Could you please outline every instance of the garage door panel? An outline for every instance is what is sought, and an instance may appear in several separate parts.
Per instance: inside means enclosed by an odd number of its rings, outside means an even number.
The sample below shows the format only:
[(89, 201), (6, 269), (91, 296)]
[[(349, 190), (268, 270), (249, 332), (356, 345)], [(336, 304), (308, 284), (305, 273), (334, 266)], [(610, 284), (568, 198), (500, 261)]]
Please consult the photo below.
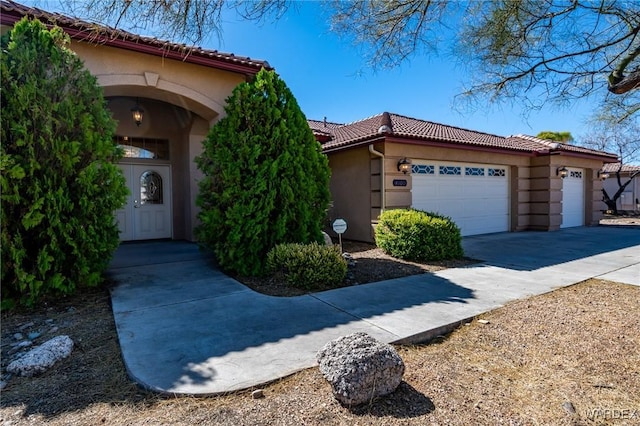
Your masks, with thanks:
[(495, 202), (486, 204), (482, 206), (478, 206), (477, 208), (473, 209), (473, 212), (479, 217), (508, 216), (506, 212), (508, 208), (508, 203), (501, 202), (497, 200)]
[[(414, 173), (412, 177), (412, 193), (413, 207), (422, 210), (435, 212), (452, 218), (461, 229), (463, 235), (473, 235), (477, 234), (509, 231), (509, 184), (506, 167), (502, 166), (475, 164), (461, 164), (442, 162), (429, 162), (434, 168), (434, 174)], [(459, 166), (460, 175), (443, 174), (442, 172), (455, 173)], [(494, 175), (490, 175), (490, 169), (494, 170)]]
[(562, 221), (561, 228), (584, 226), (585, 205), (584, 207), (584, 182), (582, 169), (577, 169), (569, 168), (568, 176), (562, 180)]

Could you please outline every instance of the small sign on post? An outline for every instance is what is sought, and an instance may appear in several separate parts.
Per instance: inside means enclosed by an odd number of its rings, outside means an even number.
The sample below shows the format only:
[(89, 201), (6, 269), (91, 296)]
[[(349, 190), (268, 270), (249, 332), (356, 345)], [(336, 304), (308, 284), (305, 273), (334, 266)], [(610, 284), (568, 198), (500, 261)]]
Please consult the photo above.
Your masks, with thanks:
[(347, 229), (347, 224), (345, 220), (340, 218), (337, 218), (333, 223), (333, 230), (338, 234), (339, 238), (340, 249), (341, 253), (343, 252), (341, 236)]

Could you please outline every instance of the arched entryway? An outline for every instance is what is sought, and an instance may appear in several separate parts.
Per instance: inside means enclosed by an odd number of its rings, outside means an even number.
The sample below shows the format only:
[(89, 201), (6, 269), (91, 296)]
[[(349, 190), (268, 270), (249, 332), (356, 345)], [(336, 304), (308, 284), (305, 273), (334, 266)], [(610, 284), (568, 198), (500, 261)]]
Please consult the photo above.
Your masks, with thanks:
[[(197, 213), (195, 203), (199, 173), (193, 160), (201, 151), (201, 142), (206, 136), (210, 123), (194, 112), (166, 101), (138, 96), (121, 95), (107, 97), (108, 106), (118, 124), (115, 139), (126, 153), (119, 165), (125, 175), (130, 192), (125, 207), (115, 213), (123, 241), (168, 238), (192, 240)], [(142, 111), (142, 120), (137, 124), (133, 116), (133, 108)]]

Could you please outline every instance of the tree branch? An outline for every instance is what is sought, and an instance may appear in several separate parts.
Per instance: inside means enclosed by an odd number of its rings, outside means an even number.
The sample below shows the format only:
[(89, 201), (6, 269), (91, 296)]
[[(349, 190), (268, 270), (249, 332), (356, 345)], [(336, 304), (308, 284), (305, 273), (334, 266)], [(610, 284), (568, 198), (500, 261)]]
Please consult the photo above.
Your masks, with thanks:
[(626, 76), (620, 73), (622, 72), (617, 70), (611, 73), (609, 77), (608, 89), (610, 92), (618, 95), (626, 93), (634, 89), (640, 88), (640, 69), (638, 69)]

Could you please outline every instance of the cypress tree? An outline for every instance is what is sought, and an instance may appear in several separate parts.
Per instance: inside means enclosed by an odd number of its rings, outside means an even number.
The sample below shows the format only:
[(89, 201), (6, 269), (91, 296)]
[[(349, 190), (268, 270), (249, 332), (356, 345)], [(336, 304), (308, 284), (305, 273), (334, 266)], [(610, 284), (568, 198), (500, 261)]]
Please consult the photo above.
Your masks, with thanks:
[(101, 275), (120, 241), (113, 211), (124, 204), (127, 191), (123, 175), (115, 164), (122, 154), (112, 139), (115, 127), (96, 79), (83, 67), (83, 63), (68, 47), (70, 40), (60, 28), (47, 29), (40, 21), (23, 18), (1, 41), (1, 124), (1, 151), (0, 156), (1, 190), (2, 297), (5, 306), (16, 300), (26, 304), (33, 304), (44, 294), (70, 294), (80, 286), (93, 286), (101, 282)]
[(255, 275), (263, 273), (267, 252), (279, 243), (304, 243), (322, 240), (322, 226), (330, 198), (328, 186), (330, 173), (327, 158), (323, 153), (293, 95), (284, 82), (275, 72), (262, 69), (256, 76), (254, 81), (239, 84), (227, 100), (226, 115), (213, 127), (204, 143), (203, 153), (196, 160), (204, 175), (199, 184), (198, 204), (201, 209), (199, 216), (201, 223), (196, 232), (200, 242), (213, 250), (221, 266), (226, 270), (244, 275)]

